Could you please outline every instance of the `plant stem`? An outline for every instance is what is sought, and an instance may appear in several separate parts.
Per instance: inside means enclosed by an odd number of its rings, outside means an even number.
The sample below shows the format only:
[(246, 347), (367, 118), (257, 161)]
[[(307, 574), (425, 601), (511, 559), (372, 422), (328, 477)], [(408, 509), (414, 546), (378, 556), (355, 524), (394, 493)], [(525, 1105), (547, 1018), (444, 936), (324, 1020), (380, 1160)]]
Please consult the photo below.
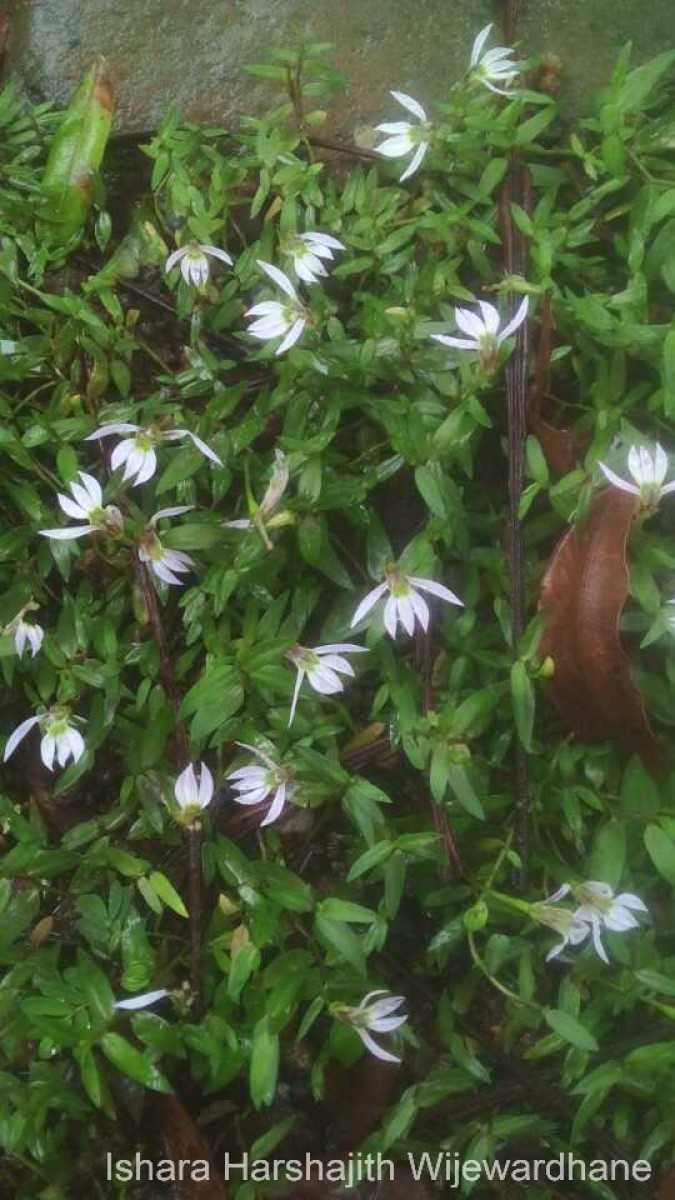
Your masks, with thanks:
[[(451, 878), (459, 878), (463, 870), (462, 862), (447, 812), (437, 804), (434, 798), (430, 796), (432, 818), (446, 860), (440, 871), (441, 880), (445, 882)], [(421, 668), (423, 691), (422, 701), (424, 716), (428, 715), (434, 708), (433, 681), (433, 644), (431, 631), (434, 626), (430, 620), (430, 628), (423, 632), (417, 631), (415, 651)]]
[(201, 931), (202, 879), (201, 856), (202, 834), (201, 825), (197, 823), (188, 829), (189, 875), (190, 956), (190, 974), (195, 1009), (198, 1013), (201, 1007)]
[[(529, 351), (529, 324), (526, 319), (517, 330), (515, 351), (508, 364), (506, 378), (508, 437), (508, 555), (510, 572), (512, 653), (515, 659), (525, 624), (525, 601), (523, 539), (519, 513), (524, 474), (524, 451)], [(525, 239), (515, 227), (510, 206), (514, 201), (527, 208), (528, 177), (516, 153), (510, 154), (510, 169), (499, 198), (506, 273), (511, 276), (524, 273), (526, 261)], [(516, 845), (521, 863), (515, 883), (522, 891), (527, 885), (529, 849), (529, 805), (527, 755), (522, 743), (516, 739), (514, 764)], [(519, 0), (504, 0), (504, 31), (507, 42), (512, 42), (516, 34)]]

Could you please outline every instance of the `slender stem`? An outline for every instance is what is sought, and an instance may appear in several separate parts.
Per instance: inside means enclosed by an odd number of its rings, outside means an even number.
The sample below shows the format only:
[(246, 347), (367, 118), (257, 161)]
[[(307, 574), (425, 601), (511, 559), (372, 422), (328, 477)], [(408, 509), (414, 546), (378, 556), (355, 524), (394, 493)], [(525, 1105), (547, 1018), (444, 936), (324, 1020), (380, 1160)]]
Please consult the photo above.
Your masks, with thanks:
[[(432, 818), (446, 860), (441, 867), (440, 875), (444, 882), (452, 878), (459, 878), (463, 870), (462, 862), (447, 811), (439, 806), (431, 795), (430, 798)], [(434, 710), (433, 677), (433, 643), (431, 630), (434, 626), (430, 620), (429, 628), (423, 632), (417, 631), (416, 646), (416, 656), (421, 665), (423, 694), (423, 711), (425, 716)]]
[[(525, 626), (524, 557), (522, 532), (519, 511), (523, 487), (529, 347), (529, 325), (526, 319), (517, 331), (515, 351), (508, 365), (506, 378), (508, 437), (508, 555), (510, 572), (512, 653), (517, 657), (520, 640)], [(526, 263), (526, 247), (524, 238), (516, 228), (512, 218), (511, 205), (514, 201), (527, 208), (527, 174), (515, 152), (510, 155), (510, 170), (501, 194), (500, 207), (505, 265), (507, 275), (523, 274)], [(516, 739), (514, 762), (516, 844), (521, 862), (515, 883), (523, 890), (527, 885), (529, 849), (529, 803), (527, 757), (521, 742)], [(520, 0), (504, 0), (504, 32), (508, 42), (514, 41)]]
[[(138, 551), (133, 551), (134, 572), (141, 592), (160, 657), (160, 669), (163, 686), (174, 716), (173, 756), (175, 765), (181, 768), (189, 763), (189, 742), (184, 723), (179, 717), (180, 703), (180, 692), (155, 590), (146, 565), (140, 559)], [(201, 865), (201, 826), (197, 824), (188, 830), (190, 949), (190, 972), (195, 1008), (198, 1012), (201, 1005), (201, 891), (202, 878)]]
[(195, 1008), (198, 1012), (201, 1007), (202, 994), (201, 987), (201, 918), (202, 896), (202, 874), (201, 857), (202, 835), (201, 825), (197, 823), (188, 829), (189, 872), (189, 905), (190, 927), (190, 976)]

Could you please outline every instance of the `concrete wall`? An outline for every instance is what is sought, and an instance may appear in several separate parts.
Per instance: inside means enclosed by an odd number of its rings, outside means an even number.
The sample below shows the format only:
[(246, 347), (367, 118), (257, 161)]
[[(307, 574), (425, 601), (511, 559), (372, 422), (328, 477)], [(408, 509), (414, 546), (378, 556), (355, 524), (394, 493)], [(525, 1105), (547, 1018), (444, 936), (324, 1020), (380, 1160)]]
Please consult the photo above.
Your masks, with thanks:
[[(264, 106), (270, 90), (242, 72), (243, 64), (261, 58), (267, 46), (292, 43), (294, 30), (301, 29), (310, 39), (335, 43), (335, 60), (351, 80), (350, 92), (331, 109), (331, 128), (347, 134), (358, 124), (392, 110), (386, 94), (390, 87), (411, 92), (424, 103), (442, 97), (448, 82), (464, 69), (474, 34), (500, 10), (492, 0), (13, 0), (9, 69), (30, 95), (64, 104), (93, 53), (104, 53), (112, 65), (118, 93), (118, 132), (152, 129), (170, 101), (179, 103), (185, 117), (213, 122), (228, 121), (234, 114)], [(523, 0), (520, 27), (522, 48), (527, 52), (551, 51), (563, 58), (563, 95), (575, 108), (606, 77), (621, 46), (631, 38), (636, 63), (675, 43), (675, 0), (536, 0)]]

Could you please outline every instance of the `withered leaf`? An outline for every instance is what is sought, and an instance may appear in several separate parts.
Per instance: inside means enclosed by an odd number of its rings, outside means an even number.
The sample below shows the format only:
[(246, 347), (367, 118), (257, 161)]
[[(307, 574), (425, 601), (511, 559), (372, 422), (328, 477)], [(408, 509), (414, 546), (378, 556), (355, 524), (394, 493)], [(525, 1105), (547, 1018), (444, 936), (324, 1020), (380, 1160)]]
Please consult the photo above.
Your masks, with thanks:
[(658, 776), (665, 767), (665, 750), (649, 724), (641, 694), (632, 682), (630, 661), (621, 644), (619, 634), (619, 619), (628, 594), (627, 542), (638, 505), (637, 497), (612, 487), (597, 493), (584, 528), (571, 528), (557, 545), (543, 580), (539, 608), (549, 616), (541, 645), (542, 656), (550, 656), (556, 665), (550, 688), (554, 703), (571, 729), (583, 740), (591, 742), (609, 739), (617, 743), (620, 751), (639, 754), (649, 772)]

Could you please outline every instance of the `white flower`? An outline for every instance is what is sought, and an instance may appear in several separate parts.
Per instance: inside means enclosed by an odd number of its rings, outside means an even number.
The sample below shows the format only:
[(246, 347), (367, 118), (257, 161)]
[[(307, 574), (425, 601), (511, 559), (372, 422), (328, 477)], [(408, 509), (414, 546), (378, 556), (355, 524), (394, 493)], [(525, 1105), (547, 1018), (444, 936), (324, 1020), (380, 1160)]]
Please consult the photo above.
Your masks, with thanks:
[(416, 620), (425, 631), (428, 627), (430, 614), (427, 603), (421, 595), (419, 591), (427, 592), (449, 603), (463, 606), (463, 602), (445, 586), (432, 580), (406, 575), (395, 567), (391, 567), (386, 572), (386, 580), (370, 591), (357, 607), (351, 622), (352, 628), (358, 624), (385, 594), (389, 593), (384, 608), (384, 625), (391, 638), (395, 638), (398, 621), (402, 624), (408, 634), (413, 635)]
[(340, 1005), (335, 1006), (334, 1013), (340, 1020), (352, 1026), (370, 1053), (382, 1061), (400, 1063), (400, 1058), (385, 1050), (372, 1038), (371, 1033), (390, 1033), (404, 1024), (408, 1019), (407, 1014), (393, 1015), (405, 1002), (405, 997), (388, 994), (385, 990), (379, 989), (368, 993), (356, 1008)]
[(201, 288), (208, 280), (209, 276), (209, 257), (218, 259), (231, 266), (234, 261), (226, 251), (214, 246), (191, 241), (184, 246), (172, 252), (166, 260), (165, 271), (170, 272), (178, 263), (184, 282)]
[(287, 488), (290, 476), (288, 461), (283, 452), (277, 449), (275, 453), (275, 461), (269, 483), (259, 506), (255, 504), (253, 497), (249, 495), (249, 511), (253, 511), (253, 517), (224, 522), (225, 527), (243, 530), (258, 528), (268, 549), (272, 550), (273, 546), (265, 530), (288, 523), (289, 513), (279, 513), (275, 518), (275, 515)]
[(291, 770), (277, 763), (267, 754), (253, 745), (237, 742), (239, 746), (250, 751), (258, 761), (239, 768), (228, 774), (227, 779), (231, 781), (232, 788), (240, 794), (233, 799), (238, 803), (244, 805), (256, 805), (262, 803), (268, 796), (272, 796), (272, 802), (261, 826), (266, 826), (277, 820), (294, 789)]
[(53, 770), (55, 755), (59, 766), (64, 767), (70, 757), (76, 764), (85, 752), (85, 744), (80, 732), (71, 724), (70, 711), (66, 706), (56, 705), (44, 713), (23, 721), (9, 737), (5, 747), (3, 761), (7, 761), (22, 740), (34, 726), (39, 726), (42, 736), (40, 753), (42, 761), (49, 770)]
[(460, 307), (455, 308), (455, 320), (458, 327), (467, 337), (461, 338), (439, 334), (431, 335), (433, 339), (446, 346), (479, 352), (481, 363), (487, 368), (493, 368), (497, 365), (499, 348), (505, 340), (511, 336), (525, 320), (529, 305), (529, 298), (525, 296), (513, 317), (500, 332), (500, 314), (492, 304), (482, 301), (478, 302), (482, 317)]
[(606, 477), (617, 488), (639, 497), (645, 506), (656, 506), (661, 498), (675, 491), (675, 481), (664, 486), (664, 482), (669, 466), (668, 456), (658, 442), (652, 455), (644, 445), (632, 445), (628, 455), (628, 469), (634, 481), (633, 484), (619, 476), (602, 462), (598, 464)]
[[(530, 915), (540, 923), (554, 930), (561, 935), (562, 940), (552, 948), (545, 960), (549, 961), (558, 956), (568, 945), (577, 946), (589, 936), (591, 931), (590, 925), (575, 913), (564, 909), (557, 909), (545, 902), (541, 902), (531, 905)], [(554, 901), (558, 896), (557, 892), (550, 900)]]
[(146, 1008), (150, 1006), (169, 995), (168, 989), (158, 989), (149, 992), (115, 1002), (115, 1008), (119, 1010), (129, 1010), (133, 1011)]
[(327, 271), (322, 260), (333, 260), (333, 251), (345, 250), (345, 246), (337, 239), (330, 235), (317, 232), (309, 232), (293, 235), (282, 248), (287, 253), (292, 257), (294, 270), (299, 279), (308, 284), (318, 283), (319, 278), (327, 276)]
[(27, 622), (24, 618), (24, 614), (30, 611), (35, 611), (39, 606), (30, 600), (20, 611), (4, 628), (3, 633), (14, 638), (14, 645), (17, 656), (21, 659), (27, 642), (31, 651), (31, 657), (35, 658), (41, 647), (44, 636), (44, 631), (38, 623)]
[[(514, 49), (507, 47), (496, 47), (483, 54), (483, 48), (491, 32), (492, 24), (488, 24), (479, 33), (473, 43), (470, 61), (470, 73), (472, 77), (497, 94), (509, 95), (508, 88), (520, 72), (522, 66), (513, 60)], [(507, 85), (504, 87), (495, 86), (498, 84)]]
[(199, 816), (202, 810), (210, 804), (214, 791), (214, 783), (212, 774), (206, 764), (202, 762), (199, 765), (199, 782), (193, 765), (189, 764), (177, 778), (174, 788), (174, 796), (184, 822), (193, 823)]
[(311, 649), (296, 644), (286, 655), (297, 668), (297, 675), (288, 725), (292, 723), (302, 682), (306, 676), (311, 687), (318, 693), (329, 695), (344, 692), (344, 684), (339, 675), (354, 676), (354, 671), (348, 660), (343, 657), (343, 653), (361, 653), (368, 652), (366, 647), (348, 643), (338, 643), (319, 646)]
[(179, 515), (192, 510), (192, 505), (164, 508), (154, 514), (139, 541), (138, 556), (141, 561), (148, 564), (155, 575), (164, 582), (171, 585), (183, 586), (185, 582), (176, 576), (187, 573), (194, 564), (194, 560), (186, 553), (166, 548), (161, 542), (155, 528), (157, 522), (162, 518)]
[(103, 506), (101, 487), (95, 478), (81, 470), (78, 474), (79, 482), (72, 482), (69, 486), (73, 498), (58, 492), (58, 502), (64, 513), (75, 520), (87, 522), (85, 524), (61, 528), (40, 530), (40, 535), (59, 540), (74, 539), (98, 530), (103, 530), (112, 534), (119, 533), (122, 527), (122, 518), (119, 509), (112, 505)]
[(307, 323), (307, 311), (300, 300), (292, 283), (285, 273), (271, 264), (258, 260), (258, 265), (286, 296), (286, 300), (263, 301), (250, 308), (245, 315), (258, 318), (249, 326), (248, 333), (261, 341), (270, 341), (279, 337), (283, 338), (274, 355), (279, 356), (294, 345), (301, 335)]
[(400, 177), (400, 183), (411, 176), (420, 166), (430, 143), (431, 124), (427, 120), (426, 112), (418, 102), (408, 95), (397, 91), (390, 91), (394, 99), (417, 118), (417, 124), (405, 121), (386, 122), (375, 127), (377, 131), (389, 135), (376, 148), (379, 153), (386, 157), (396, 158), (412, 155), (411, 159)]
[(114, 449), (111, 458), (111, 466), (114, 471), (124, 463), (125, 466), (123, 481), (131, 480), (132, 486), (136, 486), (147, 481), (154, 475), (157, 464), (155, 446), (162, 441), (175, 441), (187, 437), (203, 455), (221, 467), (223, 463), (216, 453), (198, 436), (186, 429), (172, 429), (164, 431), (155, 426), (143, 428), (134, 424), (119, 422), (102, 426), (86, 438), (86, 441), (125, 434), (133, 434), (133, 437), (125, 437)]
[(599, 881), (590, 881), (573, 887), (569, 884), (564, 884), (549, 898), (549, 902), (556, 902), (572, 892), (580, 903), (574, 915), (575, 921), (583, 923), (591, 934), (596, 952), (605, 964), (609, 961), (601, 939), (602, 928), (615, 932), (623, 932), (639, 926), (639, 922), (633, 914), (635, 911), (648, 912), (647, 907), (638, 896), (630, 893), (622, 893), (615, 897), (612, 887), (607, 883)]

